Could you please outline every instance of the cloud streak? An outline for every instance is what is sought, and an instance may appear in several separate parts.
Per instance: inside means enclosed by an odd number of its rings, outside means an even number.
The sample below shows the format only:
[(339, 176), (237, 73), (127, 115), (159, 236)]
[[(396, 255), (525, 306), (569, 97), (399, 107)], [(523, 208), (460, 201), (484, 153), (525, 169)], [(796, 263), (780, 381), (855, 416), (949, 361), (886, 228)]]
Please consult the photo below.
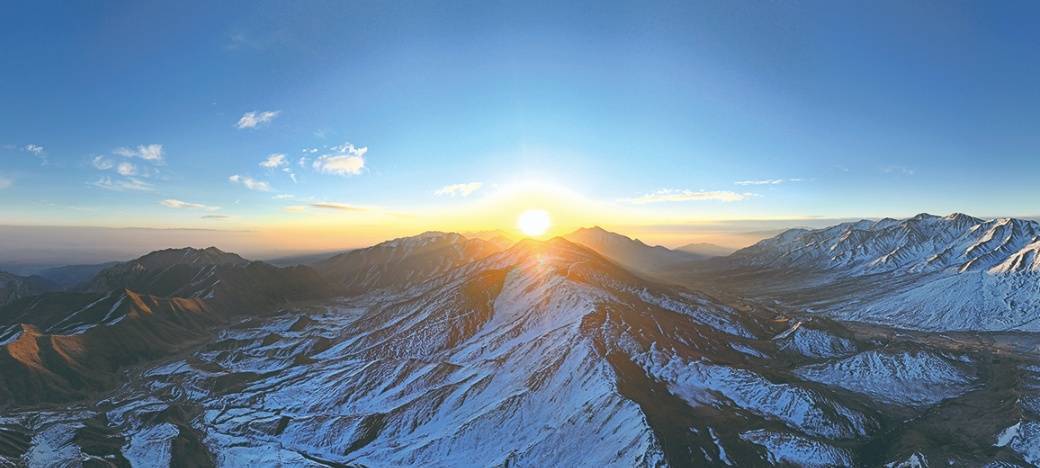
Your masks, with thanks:
[(114, 180), (107, 176), (89, 184), (95, 187), (113, 191), (151, 191), (155, 188), (150, 184), (139, 179), (130, 177), (124, 180)]
[(635, 204), (643, 204), (669, 202), (708, 201), (733, 202), (744, 201), (757, 195), (749, 192), (741, 193), (729, 191), (698, 191), (671, 189), (662, 189), (655, 192), (626, 200), (627, 202)]
[(267, 182), (254, 179), (248, 176), (244, 176), (236, 174), (228, 178), (229, 181), (235, 184), (241, 184), (250, 190), (267, 192), (271, 190), (270, 186)]
[(744, 186), (771, 185), (777, 185), (785, 183), (792, 183), (801, 182), (805, 179), (797, 178), (791, 178), (787, 179), (764, 179), (746, 180), (738, 181), (734, 182), (735, 185)]
[(454, 197), (456, 196), (467, 197), (481, 188), (483, 184), (480, 182), (470, 182), (468, 183), (463, 183), (447, 185), (435, 191), (433, 195), (440, 196), (449, 196)]
[(187, 202), (175, 199), (165, 199), (160, 202), (161, 205), (171, 208), (178, 209), (200, 209), (208, 211), (215, 211), (220, 209), (219, 207), (206, 205), (203, 204)]
[(310, 206), (315, 208), (336, 210), (343, 211), (359, 212), (364, 211), (368, 211), (364, 208), (352, 205), (336, 202), (318, 202), (310, 204)]
[(269, 123), (280, 114), (281, 111), (268, 111), (258, 112), (254, 111), (243, 114), (236, 124), (237, 129), (249, 129), (258, 127)]

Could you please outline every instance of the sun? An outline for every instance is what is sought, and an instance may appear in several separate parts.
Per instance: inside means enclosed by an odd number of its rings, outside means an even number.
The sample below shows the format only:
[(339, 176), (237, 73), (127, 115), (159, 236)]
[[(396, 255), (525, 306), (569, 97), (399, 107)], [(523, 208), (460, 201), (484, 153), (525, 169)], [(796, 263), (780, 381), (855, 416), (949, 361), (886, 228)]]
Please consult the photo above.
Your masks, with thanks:
[(525, 211), (518, 216), (516, 224), (518, 229), (525, 235), (530, 236), (539, 236), (545, 234), (551, 225), (551, 220), (549, 214), (545, 210), (537, 209), (531, 209)]

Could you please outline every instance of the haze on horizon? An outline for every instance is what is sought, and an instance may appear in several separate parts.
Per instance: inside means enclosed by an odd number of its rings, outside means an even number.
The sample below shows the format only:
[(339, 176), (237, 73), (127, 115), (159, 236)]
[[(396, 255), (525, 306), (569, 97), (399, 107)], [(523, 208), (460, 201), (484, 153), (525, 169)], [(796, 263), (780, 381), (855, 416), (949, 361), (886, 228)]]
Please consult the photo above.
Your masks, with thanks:
[(155, 248), (210, 245), (256, 255), (352, 248), (423, 231), (515, 230), (517, 217), (526, 210), (543, 209), (553, 218), (547, 236), (594, 224), (670, 248), (699, 240), (738, 248), (786, 227), (816, 227), (847, 219), (911, 216), (920, 212), (1029, 217), (1036, 214), (1040, 108), (1040, 63), (1035, 60), (1037, 4), (990, 4), (984, 12), (969, 3), (879, 2), (867, 9), (823, 2), (753, 3), (581, 2), (323, 3), (236, 2), (206, 3), (115, 2), (75, 4), (37, 2), (10, 5), (0, 21), (0, 62), (8, 65), (0, 91), (0, 261), (117, 260)]

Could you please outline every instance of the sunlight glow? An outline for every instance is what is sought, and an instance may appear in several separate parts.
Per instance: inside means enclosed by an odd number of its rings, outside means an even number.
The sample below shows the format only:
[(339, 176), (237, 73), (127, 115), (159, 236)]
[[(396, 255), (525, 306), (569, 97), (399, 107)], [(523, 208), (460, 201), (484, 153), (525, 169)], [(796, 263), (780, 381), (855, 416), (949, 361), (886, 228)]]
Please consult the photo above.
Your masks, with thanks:
[(551, 225), (551, 220), (549, 214), (544, 210), (536, 209), (533, 209), (522, 212), (517, 219), (516, 227), (523, 233), (528, 236), (539, 236), (545, 234)]

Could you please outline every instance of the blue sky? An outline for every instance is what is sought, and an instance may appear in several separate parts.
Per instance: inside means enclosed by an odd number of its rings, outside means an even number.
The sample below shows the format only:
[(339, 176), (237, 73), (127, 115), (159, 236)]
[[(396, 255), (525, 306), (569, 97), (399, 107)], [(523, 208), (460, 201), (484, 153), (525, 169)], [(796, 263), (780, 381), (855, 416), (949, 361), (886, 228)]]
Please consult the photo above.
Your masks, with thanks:
[[(627, 214), (623, 224), (739, 219), (877, 217), (961, 211), (983, 216), (1037, 215), (1040, 123), (1040, 33), (1034, 25), (1040, 5), (1032, 2), (568, 2), (21, 2), (7, 5), (0, 21), (0, 107), (0, 225), (145, 226), (222, 229), (301, 225), (395, 226), (414, 214), (461, 209), (512, 184), (534, 181), (560, 187)], [(259, 163), (281, 153), (286, 164), (265, 169)], [(248, 129), (236, 125), (251, 111), (259, 121)]]

